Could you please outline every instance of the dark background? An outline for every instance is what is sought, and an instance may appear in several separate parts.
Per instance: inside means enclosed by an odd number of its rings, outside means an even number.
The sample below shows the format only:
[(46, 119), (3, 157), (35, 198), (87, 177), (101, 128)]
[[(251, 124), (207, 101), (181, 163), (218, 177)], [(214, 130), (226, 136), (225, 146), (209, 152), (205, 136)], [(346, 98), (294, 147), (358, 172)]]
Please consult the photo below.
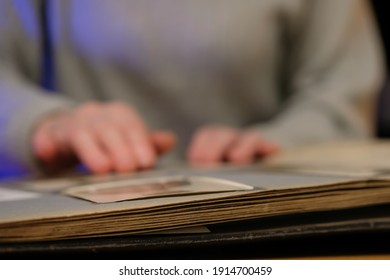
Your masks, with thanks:
[(390, 75), (389, 73), (390, 65), (390, 11), (386, 7), (386, 0), (370, 0), (376, 17), (378, 27), (381, 37), (385, 53), (385, 57), (387, 69), (387, 79), (383, 85), (379, 96), (377, 104), (376, 129), (375, 133), (378, 138), (390, 138)]
[(372, 6), (376, 16), (378, 25), (382, 39), (385, 51), (386, 51), (386, 56), (387, 70), (389, 70), (390, 68), (390, 25), (389, 27), (390, 21), (390, 10), (385, 6), (386, 4), (386, 0), (371, 0)]

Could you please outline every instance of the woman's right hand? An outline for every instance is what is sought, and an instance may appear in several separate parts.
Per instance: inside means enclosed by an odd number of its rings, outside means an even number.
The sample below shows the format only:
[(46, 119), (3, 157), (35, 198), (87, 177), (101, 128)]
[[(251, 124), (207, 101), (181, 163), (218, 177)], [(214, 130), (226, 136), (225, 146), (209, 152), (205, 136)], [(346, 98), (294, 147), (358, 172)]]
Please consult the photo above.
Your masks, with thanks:
[(33, 135), (33, 153), (47, 171), (58, 171), (72, 166), (80, 162), (86, 166), (92, 173), (123, 172), (130, 172), (138, 170), (151, 168), (155, 165), (159, 155), (170, 150), (175, 145), (175, 137), (171, 132), (158, 131), (154, 132), (149, 131), (142, 119), (134, 108), (124, 103), (117, 102), (107, 103), (89, 102), (70, 111), (59, 112), (46, 117), (37, 125)]

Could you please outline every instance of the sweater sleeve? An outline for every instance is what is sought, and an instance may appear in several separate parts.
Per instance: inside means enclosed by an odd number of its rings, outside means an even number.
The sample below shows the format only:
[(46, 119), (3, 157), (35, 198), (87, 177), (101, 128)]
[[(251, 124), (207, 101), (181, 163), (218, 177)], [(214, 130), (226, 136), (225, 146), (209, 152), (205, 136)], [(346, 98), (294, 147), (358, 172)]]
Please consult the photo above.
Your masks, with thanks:
[[(33, 156), (31, 142), (31, 135), (35, 125), (40, 118), (52, 111), (73, 106), (74, 102), (57, 94), (47, 92), (40, 87), (38, 81), (23, 72), (23, 66), (18, 58), (21, 54), (17, 52), (17, 46), (19, 38), (23, 32), (10, 1), (1, 1), (0, 4), (0, 170), (27, 169), (35, 169), (37, 166)], [(30, 22), (30, 27), (38, 29), (39, 26), (32, 26), (34, 22)], [(40, 38), (28, 38), (33, 42)], [(31, 44), (34, 48), (34, 43), (26, 42)], [(33, 3), (38, 1), (30, 1)]]
[(383, 53), (373, 16), (367, 2), (363, 0), (313, 0), (306, 2), (308, 6), (296, 27), (290, 35), (293, 39), (289, 51), (289, 61), (286, 61), (287, 75), (287, 90), (290, 94), (284, 105), (282, 112), (269, 122), (258, 126), (265, 137), (280, 144), (282, 148), (287, 147), (344, 138), (369, 137), (372, 133), (374, 122), (372, 111), (376, 93), (381, 85), (384, 75)]

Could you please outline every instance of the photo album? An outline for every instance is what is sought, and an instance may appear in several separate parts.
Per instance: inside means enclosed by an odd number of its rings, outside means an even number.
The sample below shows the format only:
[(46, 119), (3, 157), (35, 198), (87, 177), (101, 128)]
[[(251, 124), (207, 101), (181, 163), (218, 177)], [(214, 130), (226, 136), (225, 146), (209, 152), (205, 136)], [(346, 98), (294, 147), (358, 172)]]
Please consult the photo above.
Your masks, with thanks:
[(191, 229), (240, 221), (263, 220), (298, 214), (321, 213), (379, 205), (388, 206), (390, 202), (390, 147), (387, 142), (382, 144), (358, 143), (341, 143), (319, 147), (308, 147), (285, 152), (255, 164), (244, 166), (224, 166), (212, 168), (193, 168), (183, 165), (130, 174), (89, 175), (79, 174), (53, 178), (34, 177), (17, 180), (3, 181), (0, 186), (0, 244), (77, 239), (96, 237), (125, 236), (156, 233), (169, 231), (186, 232)]

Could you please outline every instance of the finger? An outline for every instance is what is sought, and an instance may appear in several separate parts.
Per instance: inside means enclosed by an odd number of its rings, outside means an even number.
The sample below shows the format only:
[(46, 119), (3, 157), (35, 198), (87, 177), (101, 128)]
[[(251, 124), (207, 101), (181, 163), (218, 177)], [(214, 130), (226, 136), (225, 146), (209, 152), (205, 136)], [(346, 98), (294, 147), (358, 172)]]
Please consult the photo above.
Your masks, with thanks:
[(152, 167), (155, 165), (157, 158), (157, 152), (154, 147), (152, 141), (151, 137), (148, 133), (141, 129), (131, 129), (131, 128), (127, 130), (127, 138), (131, 144), (134, 152), (134, 155), (136, 159), (138, 167), (142, 169), (147, 169)]
[(113, 166), (110, 158), (100, 146), (97, 137), (90, 130), (78, 128), (72, 131), (70, 135), (68, 140), (71, 146), (80, 160), (91, 172), (101, 174), (106, 173), (112, 170)]
[(176, 138), (174, 134), (170, 132), (164, 131), (157, 131), (151, 133), (151, 138), (154, 145), (157, 151), (157, 153), (161, 155), (166, 153), (172, 149), (175, 146), (176, 142)]
[(195, 133), (193, 141), (191, 142), (188, 154), (189, 160), (193, 162), (201, 162), (208, 163), (219, 162), (223, 161), (226, 152), (228, 148), (235, 140), (238, 136), (238, 132), (234, 129), (220, 126), (215, 126), (202, 129)]
[(63, 140), (63, 133), (66, 129), (66, 125), (62, 124), (57, 125), (57, 118), (53, 119), (55, 120), (50, 119), (43, 122), (39, 124), (37, 129), (33, 137), (33, 148), (34, 154), (42, 166), (45, 173), (52, 174), (57, 173), (63, 169), (69, 168), (75, 165), (78, 160), (74, 153), (72, 152)]
[(280, 148), (279, 147), (276, 143), (274, 143), (267, 141), (263, 141), (265, 142), (258, 146), (258, 152), (259, 156), (269, 156), (274, 154), (278, 152), (279, 152)]
[(95, 126), (94, 134), (98, 142), (99, 146), (103, 148), (106, 156), (110, 158), (114, 171), (119, 172), (126, 172), (133, 171), (137, 169), (137, 164), (134, 153), (133, 148), (129, 142), (125, 137), (124, 133), (121, 128), (116, 127), (113, 123), (101, 123)]
[(258, 154), (259, 146), (261, 147), (263, 143), (259, 133), (252, 131), (242, 133), (235, 143), (231, 147), (228, 152), (228, 161), (239, 164), (244, 164), (252, 162)]
[(56, 142), (52, 134), (48, 128), (48, 126), (43, 124), (41, 127), (38, 127), (33, 136), (33, 152), (36, 157), (40, 160), (44, 161), (45, 162), (49, 162), (54, 159), (58, 155), (59, 151), (58, 146), (57, 148)]
[(137, 164), (138, 168), (150, 168), (154, 166), (156, 162), (157, 154), (152, 141), (151, 136), (142, 119), (136, 111), (136, 110), (126, 104), (118, 102), (112, 102), (107, 107), (107, 113), (114, 122), (123, 128), (126, 139), (130, 142)]

